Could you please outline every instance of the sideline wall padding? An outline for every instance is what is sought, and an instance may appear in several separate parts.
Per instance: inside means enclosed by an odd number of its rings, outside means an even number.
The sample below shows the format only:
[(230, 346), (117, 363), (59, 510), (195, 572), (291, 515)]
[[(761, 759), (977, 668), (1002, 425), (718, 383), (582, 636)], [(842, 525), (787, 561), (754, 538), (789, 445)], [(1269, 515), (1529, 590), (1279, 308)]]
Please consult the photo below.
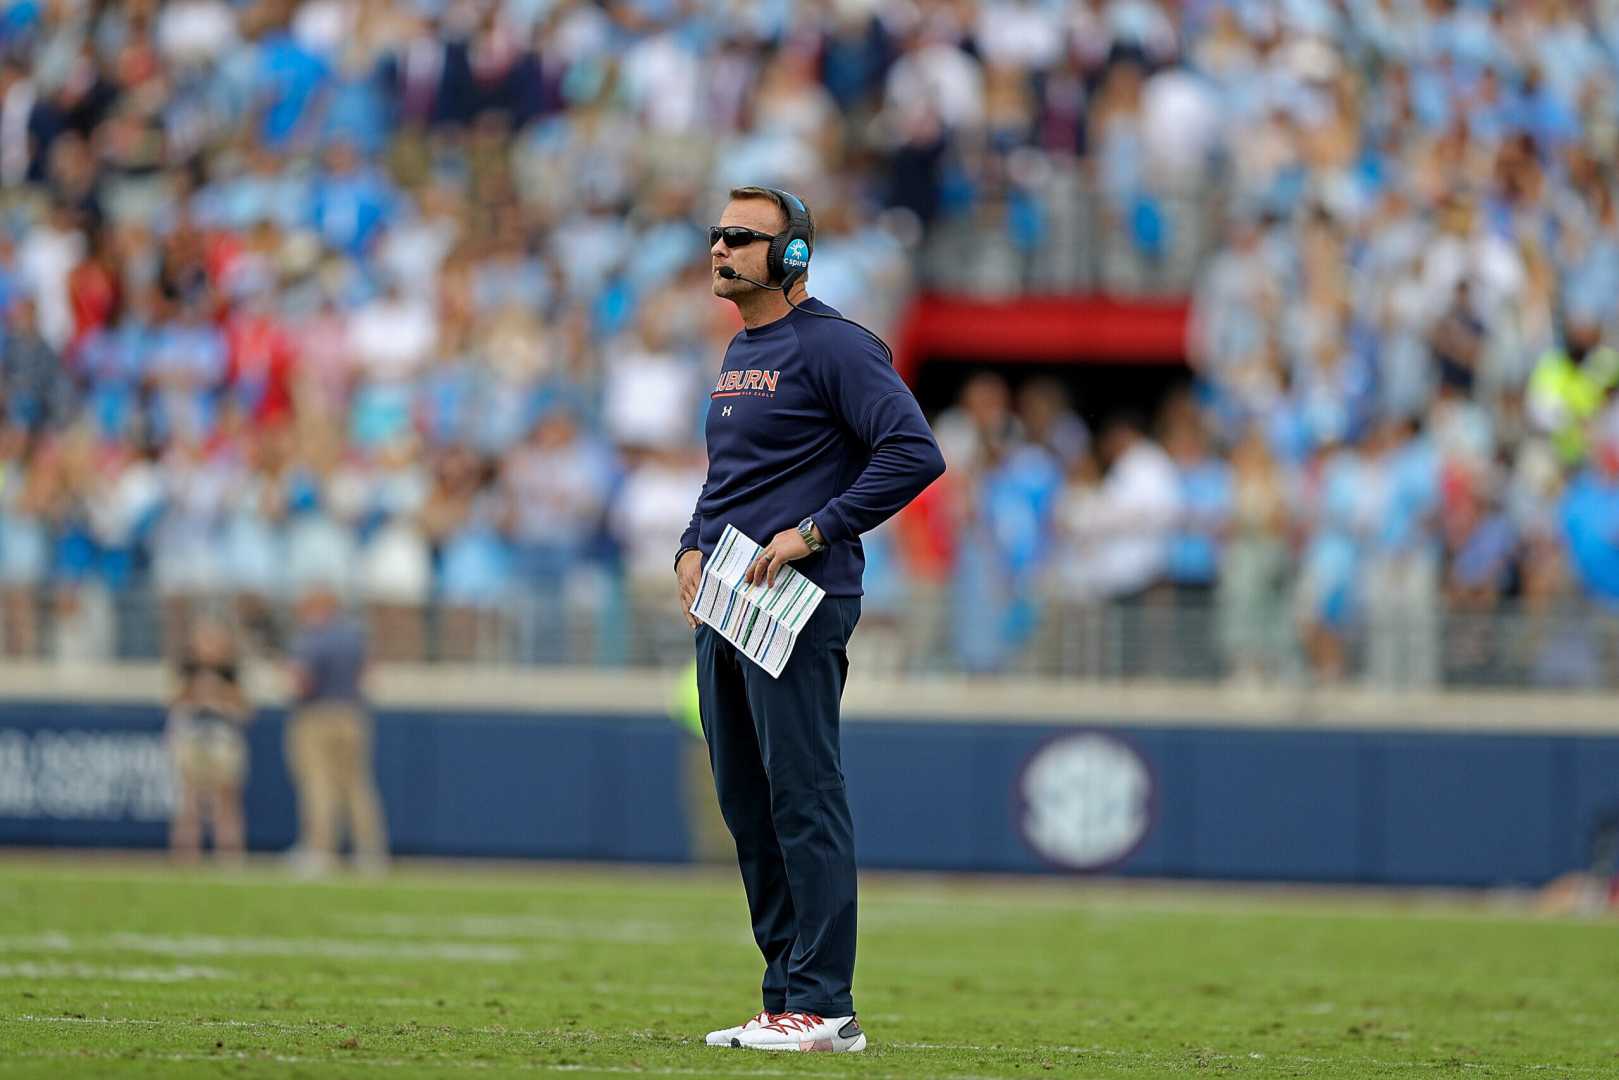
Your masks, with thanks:
[[(920, 721), (846, 722), (843, 757), (863, 866), (1043, 873), (1098, 871), (1143, 876), (1453, 885), (1536, 884), (1585, 863), (1597, 821), (1619, 815), (1619, 736), (1132, 726), (1093, 728), (1048, 725), (931, 723)], [(394, 850), (406, 854), (675, 861), (687, 858), (686, 735), (658, 717), (472, 712), (456, 715), (399, 710), (378, 716), (377, 770)], [(0, 844), (156, 847), (165, 843), (172, 799), (160, 710), (152, 706), (41, 701), (0, 703)], [(284, 850), (296, 837), (295, 797), (282, 759), (283, 713), (264, 709), (249, 735), (254, 763), (246, 792), (251, 847)]]

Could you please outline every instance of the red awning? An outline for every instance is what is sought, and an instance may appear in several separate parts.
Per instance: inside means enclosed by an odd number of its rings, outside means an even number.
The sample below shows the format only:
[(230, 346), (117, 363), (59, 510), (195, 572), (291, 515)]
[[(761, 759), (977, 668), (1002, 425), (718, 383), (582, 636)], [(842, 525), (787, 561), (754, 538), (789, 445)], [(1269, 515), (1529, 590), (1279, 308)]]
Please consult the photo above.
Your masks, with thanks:
[(1184, 363), (1189, 303), (1185, 300), (1120, 300), (1097, 297), (1025, 297), (1002, 302), (925, 294), (914, 301), (901, 326), (895, 351), (897, 369), (909, 383), (928, 356), (1003, 362), (1034, 361)]

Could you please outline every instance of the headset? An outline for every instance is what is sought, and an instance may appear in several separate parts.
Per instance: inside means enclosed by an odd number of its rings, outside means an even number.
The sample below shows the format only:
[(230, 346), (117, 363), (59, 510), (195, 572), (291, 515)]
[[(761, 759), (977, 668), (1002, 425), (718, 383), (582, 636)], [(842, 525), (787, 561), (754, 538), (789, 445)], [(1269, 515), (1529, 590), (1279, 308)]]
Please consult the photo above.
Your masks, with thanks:
[(811, 253), (810, 236), (810, 217), (807, 207), (796, 195), (782, 189), (768, 188), (782, 201), (787, 213), (787, 227), (771, 240), (767, 253), (767, 269), (771, 280), (781, 282), (784, 293), (796, 278), (807, 272)]
[(795, 281), (807, 271), (812, 252), (809, 211), (801, 199), (784, 189), (765, 188), (778, 197), (787, 212), (787, 227), (771, 239), (766, 255), (767, 273), (771, 280), (781, 282), (775, 286), (744, 277), (729, 266), (723, 266), (717, 272), (722, 278), (743, 280), (758, 287), (782, 292), (784, 298), (792, 309), (807, 315), (838, 320), (857, 327), (869, 335), (883, 350), (891, 366), (894, 362), (892, 351), (882, 338), (865, 326), (843, 316), (810, 310), (793, 303), (789, 294)]

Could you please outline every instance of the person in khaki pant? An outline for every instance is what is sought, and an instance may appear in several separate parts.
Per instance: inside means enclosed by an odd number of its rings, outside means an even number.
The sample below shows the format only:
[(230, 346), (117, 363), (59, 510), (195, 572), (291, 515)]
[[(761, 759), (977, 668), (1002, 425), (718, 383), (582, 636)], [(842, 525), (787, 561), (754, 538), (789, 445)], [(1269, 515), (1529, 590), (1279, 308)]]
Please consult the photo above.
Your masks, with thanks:
[(318, 875), (333, 866), (345, 820), (351, 837), (356, 868), (376, 873), (386, 868), (387, 846), (384, 813), (374, 780), (372, 721), (361, 690), (368, 655), (363, 629), (340, 612), (337, 596), (323, 585), (307, 592), (299, 604), (300, 633), (294, 645), (291, 660), (296, 706), (286, 729), (286, 754), (296, 790), (299, 821), (299, 839), (293, 862), (300, 871)]

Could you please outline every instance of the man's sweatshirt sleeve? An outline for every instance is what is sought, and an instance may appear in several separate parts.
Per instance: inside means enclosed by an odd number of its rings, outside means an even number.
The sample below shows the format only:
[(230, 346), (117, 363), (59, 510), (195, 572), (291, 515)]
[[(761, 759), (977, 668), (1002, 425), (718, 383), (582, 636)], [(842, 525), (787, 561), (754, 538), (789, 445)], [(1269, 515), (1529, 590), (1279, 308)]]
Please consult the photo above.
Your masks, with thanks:
[[(828, 544), (860, 536), (899, 511), (945, 471), (945, 464), (934, 437), (912, 393), (888, 361), (879, 346), (864, 334), (856, 332), (853, 349), (841, 355), (820, 355), (818, 366), (828, 402), (853, 433), (871, 450), (869, 463), (851, 485), (811, 516)], [(850, 339), (839, 336), (840, 347)]]
[(701, 524), (702, 520), (699, 508), (701, 506), (703, 494), (706, 494), (707, 482), (705, 478), (702, 490), (699, 495), (688, 525), (680, 539), (677, 551), (683, 551), (688, 548), (698, 548), (700, 544)]

